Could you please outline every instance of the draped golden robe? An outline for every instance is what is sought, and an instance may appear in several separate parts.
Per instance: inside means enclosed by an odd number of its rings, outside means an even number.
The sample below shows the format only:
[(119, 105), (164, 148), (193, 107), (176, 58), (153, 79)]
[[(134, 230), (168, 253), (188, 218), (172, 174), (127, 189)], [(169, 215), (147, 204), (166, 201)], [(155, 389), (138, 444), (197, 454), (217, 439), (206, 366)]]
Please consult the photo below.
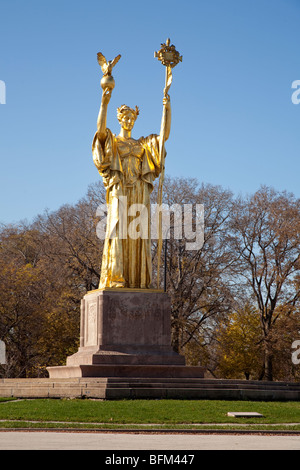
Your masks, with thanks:
[[(150, 204), (150, 195), (153, 189), (153, 181), (159, 174), (161, 170), (159, 152), (159, 136), (153, 134), (145, 138), (143, 137), (137, 140), (116, 136), (107, 128), (105, 141), (102, 146), (96, 133), (93, 142), (92, 149), (94, 162), (103, 180), (106, 190), (106, 200), (108, 209), (106, 235), (105, 239), (99, 288), (112, 287), (149, 288), (151, 284), (152, 273), (151, 262)], [(120, 223), (119, 217), (120, 213), (125, 213), (129, 223), (128, 210), (132, 204), (141, 204), (147, 208), (148, 219), (148, 227), (146, 237), (131, 238), (127, 233), (122, 235), (119, 233)], [(125, 200), (128, 207), (121, 207)], [(119, 196), (126, 196), (126, 199)]]

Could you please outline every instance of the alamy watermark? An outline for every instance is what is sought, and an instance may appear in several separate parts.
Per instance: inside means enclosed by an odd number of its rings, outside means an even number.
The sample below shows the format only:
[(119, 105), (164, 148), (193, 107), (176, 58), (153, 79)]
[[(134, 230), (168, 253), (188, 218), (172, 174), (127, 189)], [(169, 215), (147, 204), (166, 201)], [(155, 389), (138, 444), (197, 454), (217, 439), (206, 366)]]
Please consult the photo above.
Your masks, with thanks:
[[(97, 225), (96, 230), (98, 238), (103, 240), (107, 237), (111, 239), (115, 238), (124, 239), (130, 238), (135, 240), (139, 238), (157, 240), (161, 231), (162, 239), (171, 239), (171, 231), (174, 240), (185, 239), (185, 250), (199, 250), (203, 246), (204, 240), (204, 206), (201, 204), (175, 204), (171, 205), (165, 204), (151, 204), (147, 206), (143, 204), (135, 204), (127, 205), (127, 196), (118, 196), (111, 205), (103, 204), (99, 205), (95, 215), (102, 218)], [(110, 229), (107, 233), (107, 225)]]
[(6, 104), (6, 85), (4, 81), (2, 80), (0, 80), (0, 104)]
[(4, 341), (1, 341), (0, 339), (0, 366), (2, 363), (2, 365), (6, 364), (6, 347)]
[[(292, 363), (296, 365), (299, 365), (300, 363), (300, 340), (295, 340), (292, 344), (291, 348), (296, 351), (293, 351), (292, 354)], [(300, 331), (299, 332), (300, 334)]]
[(300, 80), (294, 80), (291, 87), (292, 89), (296, 89), (292, 94), (291, 98), (292, 102), (292, 103), (296, 105), (300, 103)]

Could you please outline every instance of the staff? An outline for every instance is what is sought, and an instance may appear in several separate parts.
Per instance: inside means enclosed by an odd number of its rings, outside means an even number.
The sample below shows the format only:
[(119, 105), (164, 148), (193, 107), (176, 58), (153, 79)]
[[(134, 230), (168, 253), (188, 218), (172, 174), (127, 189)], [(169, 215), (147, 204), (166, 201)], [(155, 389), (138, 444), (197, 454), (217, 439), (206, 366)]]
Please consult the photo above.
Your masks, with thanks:
[[(157, 52), (154, 53), (154, 57), (157, 57), (166, 68), (164, 95), (164, 102), (169, 99), (168, 91), (169, 91), (172, 81), (172, 68), (182, 61), (182, 57), (176, 49), (174, 45), (170, 45), (170, 39), (168, 38), (165, 44), (161, 44), (161, 49)], [(162, 195), (165, 170), (165, 152), (164, 148), (165, 140), (165, 127), (166, 117), (165, 115), (166, 111), (164, 107), (160, 137), (160, 153), (161, 171), (158, 190), (158, 207), (160, 207), (162, 203)], [(158, 250), (157, 257), (158, 255), (157, 280), (157, 288), (159, 288), (160, 280), (160, 266), (162, 246), (162, 214), (159, 210), (159, 227)]]

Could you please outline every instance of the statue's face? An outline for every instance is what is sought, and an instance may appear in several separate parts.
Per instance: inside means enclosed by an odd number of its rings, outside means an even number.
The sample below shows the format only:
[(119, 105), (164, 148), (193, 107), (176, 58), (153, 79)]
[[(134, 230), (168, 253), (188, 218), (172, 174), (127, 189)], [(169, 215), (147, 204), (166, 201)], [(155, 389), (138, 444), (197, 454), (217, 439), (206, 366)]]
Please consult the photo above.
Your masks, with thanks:
[(132, 112), (128, 111), (123, 113), (122, 112), (122, 116), (119, 122), (122, 128), (128, 131), (131, 131), (134, 126), (135, 120), (135, 116)]

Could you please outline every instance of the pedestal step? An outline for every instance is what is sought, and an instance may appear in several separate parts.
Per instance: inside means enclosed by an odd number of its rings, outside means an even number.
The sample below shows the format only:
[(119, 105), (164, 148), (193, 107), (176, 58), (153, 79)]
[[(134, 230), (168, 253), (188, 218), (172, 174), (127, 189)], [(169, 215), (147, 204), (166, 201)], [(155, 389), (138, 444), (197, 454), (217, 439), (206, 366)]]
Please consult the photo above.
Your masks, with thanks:
[(185, 358), (182, 356), (174, 352), (170, 347), (168, 351), (161, 351), (157, 350), (151, 351), (140, 351), (136, 353), (132, 351), (123, 352), (121, 347), (119, 351), (101, 350), (93, 353), (86, 351), (80, 351), (67, 358), (66, 366), (91, 365), (167, 365), (185, 365)]
[(162, 364), (156, 365), (142, 365), (136, 364), (132, 365), (116, 364), (79, 364), (81, 365), (67, 366), (62, 366), (48, 367), (47, 369), (50, 378), (86, 377), (104, 377), (108, 378), (115, 377), (122, 377), (127, 378), (131, 377), (144, 378), (203, 378), (205, 369), (201, 367), (196, 367), (180, 365), (166, 365)]
[(116, 399), (187, 399), (254, 400), (275, 401), (283, 400), (298, 401), (300, 397), (300, 383), (229, 380), (206, 379), (196, 378), (148, 378), (134, 377), (130, 378), (114, 377), (106, 378), (68, 378), (53, 379), (49, 378), (43, 379), (0, 379), (0, 397), (37, 398), (81, 398)]

